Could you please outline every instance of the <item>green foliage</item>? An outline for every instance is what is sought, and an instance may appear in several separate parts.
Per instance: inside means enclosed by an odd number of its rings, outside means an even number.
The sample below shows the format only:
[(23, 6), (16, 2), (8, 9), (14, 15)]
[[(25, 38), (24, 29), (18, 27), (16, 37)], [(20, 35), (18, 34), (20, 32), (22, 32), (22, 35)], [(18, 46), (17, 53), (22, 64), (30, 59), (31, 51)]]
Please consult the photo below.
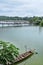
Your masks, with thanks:
[[(13, 21), (15, 22), (15, 20), (21, 20), (29, 21), (30, 24), (39, 25), (40, 25), (40, 23), (43, 19), (43, 17), (34, 16), (32, 17), (20, 17), (16, 16), (14, 17), (4, 16), (0, 16), (0, 21), (6, 21), (6, 22), (10, 21), (8, 22)], [(19, 21), (19, 22), (20, 22), (21, 21)]]
[(4, 64), (5, 65), (6, 65), (14, 63), (15, 58), (19, 55), (18, 49), (19, 50), (18, 48), (17, 48), (12, 44), (8, 42), (6, 42), (0, 41), (0, 62)]
[(4, 16), (0, 16), (0, 21), (4, 21), (11, 20), (24, 20), (32, 22), (31, 21), (33, 22), (34, 20), (34, 22), (40, 20), (42, 20), (43, 18), (43, 17), (34, 16), (32, 17), (20, 17), (16, 16), (14, 17)]
[(43, 19), (40, 23), (40, 26), (43, 26)]

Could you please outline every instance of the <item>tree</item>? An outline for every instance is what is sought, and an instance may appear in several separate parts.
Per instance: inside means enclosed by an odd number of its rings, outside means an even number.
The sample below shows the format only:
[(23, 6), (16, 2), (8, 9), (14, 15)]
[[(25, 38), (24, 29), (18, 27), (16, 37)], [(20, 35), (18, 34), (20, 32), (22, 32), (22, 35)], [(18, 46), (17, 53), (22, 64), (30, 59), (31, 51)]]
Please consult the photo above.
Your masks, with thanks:
[(14, 46), (16, 45), (14, 45), (8, 42), (0, 41), (0, 59), (1, 65), (3, 62), (3, 65), (6, 65), (14, 63), (15, 59), (19, 54), (18, 50), (20, 50)]
[(43, 19), (40, 23), (40, 26), (43, 26)]

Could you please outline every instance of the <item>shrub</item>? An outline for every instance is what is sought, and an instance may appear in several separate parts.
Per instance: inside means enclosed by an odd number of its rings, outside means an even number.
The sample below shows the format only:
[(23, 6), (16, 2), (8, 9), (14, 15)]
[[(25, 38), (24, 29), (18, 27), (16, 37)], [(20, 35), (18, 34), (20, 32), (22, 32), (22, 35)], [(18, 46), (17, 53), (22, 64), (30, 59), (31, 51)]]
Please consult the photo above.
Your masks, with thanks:
[(16, 46), (8, 42), (0, 41), (0, 62), (5, 65), (11, 64), (14, 63), (15, 58), (19, 55), (18, 49), (19, 51), (19, 49), (15, 47)]

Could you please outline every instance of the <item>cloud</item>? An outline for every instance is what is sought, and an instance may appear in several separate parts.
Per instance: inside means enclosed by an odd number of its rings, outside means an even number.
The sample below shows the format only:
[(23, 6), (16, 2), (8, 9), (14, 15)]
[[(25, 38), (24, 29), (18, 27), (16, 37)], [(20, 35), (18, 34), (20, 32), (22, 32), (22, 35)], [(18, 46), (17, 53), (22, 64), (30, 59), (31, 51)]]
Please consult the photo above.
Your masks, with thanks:
[(43, 16), (43, 0), (0, 0), (0, 15), (11, 16)]

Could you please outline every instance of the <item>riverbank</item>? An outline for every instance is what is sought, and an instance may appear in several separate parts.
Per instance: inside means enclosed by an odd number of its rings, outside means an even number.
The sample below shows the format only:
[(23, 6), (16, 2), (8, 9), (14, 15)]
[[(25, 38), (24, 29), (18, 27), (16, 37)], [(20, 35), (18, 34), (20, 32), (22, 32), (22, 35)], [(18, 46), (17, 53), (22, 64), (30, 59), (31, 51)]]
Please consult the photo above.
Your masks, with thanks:
[(41, 26), (42, 27), (43, 25), (43, 21), (39, 22), (33, 22), (31, 23), (30, 21), (20, 20), (14, 20), (16, 21), (12, 20), (7, 20), (9, 21), (5, 20), (7, 21), (0, 21), (0, 27), (17, 27), (30, 26)]
[[(0, 25), (0, 26), (24, 26), (24, 24), (27, 25), (29, 24), (29, 25), (39, 25), (39, 26), (43, 26), (43, 17), (33, 16), (33, 17), (18, 17), (18, 16), (15, 16), (15, 17), (9, 17), (9, 16), (0, 16), (0, 24), (2, 24), (2, 25)], [(7, 23), (8, 25), (5, 25)], [(17, 24), (17, 25), (14, 25)], [(3, 22), (4, 22), (4, 23)], [(11, 23), (11, 24), (10, 24)], [(22, 25), (23, 24), (23, 25)]]

